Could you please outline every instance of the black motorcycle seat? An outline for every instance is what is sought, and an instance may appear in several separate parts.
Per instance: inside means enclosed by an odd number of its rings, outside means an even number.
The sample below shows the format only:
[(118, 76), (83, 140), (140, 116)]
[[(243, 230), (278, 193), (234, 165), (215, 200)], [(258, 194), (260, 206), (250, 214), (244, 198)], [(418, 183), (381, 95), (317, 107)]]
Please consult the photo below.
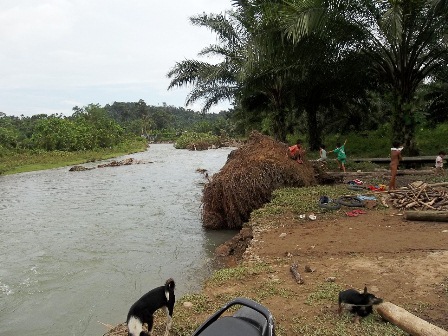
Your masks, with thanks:
[(252, 324), (245, 320), (239, 318), (227, 316), (219, 319), (214, 322), (204, 330), (200, 335), (203, 336), (261, 336), (261, 331)]

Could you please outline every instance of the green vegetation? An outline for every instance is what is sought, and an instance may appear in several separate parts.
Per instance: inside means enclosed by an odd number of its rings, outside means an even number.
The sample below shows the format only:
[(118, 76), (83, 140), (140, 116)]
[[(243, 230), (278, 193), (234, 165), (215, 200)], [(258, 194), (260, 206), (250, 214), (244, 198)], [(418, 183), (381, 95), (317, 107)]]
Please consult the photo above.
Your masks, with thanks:
[(405, 144), (405, 155), (418, 154), (420, 149), (416, 131), (448, 121), (448, 47), (446, 41), (446, 33), (448, 26), (448, 2), (424, 0), (406, 1), (344, 1), (296, 0), (288, 1), (251, 0), (233, 2), (233, 9), (221, 14), (201, 14), (191, 18), (192, 24), (208, 29), (217, 35), (217, 43), (203, 48), (199, 55), (220, 56), (220, 61), (212, 63), (195, 60), (186, 60), (176, 63), (168, 73), (171, 80), (170, 89), (186, 86), (192, 88), (187, 98), (187, 104), (203, 100), (203, 112), (222, 100), (234, 101), (233, 117), (236, 129), (243, 134), (255, 128), (284, 142), (292, 133), (306, 138), (310, 148), (316, 151), (324, 139), (330, 145), (332, 140), (325, 137), (340, 131), (342, 137), (349, 133), (387, 129), (382, 148), (389, 147), (393, 139)]
[(235, 280), (240, 280), (247, 276), (248, 276), (270, 271), (270, 267), (261, 263), (257, 263), (249, 266), (240, 266), (233, 268), (226, 268), (215, 271), (208, 281), (216, 285), (219, 285), (232, 279)]
[(339, 292), (344, 289), (338, 284), (330, 282), (326, 282), (319, 285), (316, 290), (309, 295), (306, 301), (306, 304), (312, 305), (316, 305), (317, 304), (322, 303), (322, 301), (333, 302), (335, 297), (338, 297)]
[(221, 138), (217, 136), (210, 133), (206, 133), (186, 132), (181, 135), (176, 141), (174, 147), (180, 149), (195, 149), (200, 150), (207, 149), (213, 146), (220, 147), (221, 143)]
[(340, 317), (333, 314), (328, 314), (321, 316), (317, 316), (311, 320), (297, 316), (294, 320), (292, 327), (293, 332), (298, 335), (325, 336), (347, 336), (358, 335), (387, 336), (403, 336), (408, 334), (397, 327), (389, 323), (382, 321), (381, 317), (376, 312), (363, 320), (362, 323), (353, 323), (351, 317), (347, 315)]
[(82, 108), (74, 107), (72, 116), (66, 117), (58, 114), (50, 115), (42, 114), (29, 117), (13, 117), (0, 112), (0, 175), (52, 168), (99, 160), (139, 151), (145, 150), (147, 141), (176, 142), (176, 148), (203, 149), (220, 145), (222, 141), (232, 134), (232, 125), (225, 113), (217, 115), (213, 114), (204, 115), (193, 111), (165, 105), (160, 107), (148, 106), (141, 100), (136, 103), (116, 103), (102, 107), (97, 104), (91, 104)]
[[(219, 62), (211, 63), (194, 60), (177, 62), (167, 74), (171, 80), (169, 89), (191, 85), (186, 105), (200, 101), (204, 103), (202, 112), (167, 105), (153, 106), (142, 100), (135, 102), (116, 102), (102, 106), (94, 103), (84, 107), (74, 107), (72, 116), (42, 114), (29, 117), (9, 117), (0, 112), (0, 159), (26, 153), (97, 151), (118, 146), (132, 137), (143, 137), (151, 141), (167, 141), (175, 143), (177, 148), (204, 149), (226, 138), (245, 137), (254, 129), (288, 143), (294, 143), (298, 137), (308, 146), (310, 158), (316, 157), (320, 144), (325, 143), (328, 149), (334, 148), (337, 142), (347, 139), (347, 157), (385, 157), (393, 139), (405, 144), (404, 155), (433, 155), (446, 148), (446, 135), (448, 128), (448, 46), (445, 39), (448, 26), (448, 1), (417, 0), (413, 1), (342, 1), (296, 0), (289, 1), (251, 0), (232, 2), (232, 9), (222, 14), (201, 14), (191, 18), (192, 24), (209, 29), (217, 36), (217, 44), (207, 46), (200, 52), (201, 56), (219, 56)], [(204, 113), (222, 100), (232, 101), (234, 108), (216, 114)]]
[(334, 212), (334, 210), (327, 210), (323, 208), (320, 208), (317, 201), (320, 197), (325, 195), (332, 199), (336, 199), (342, 195), (346, 195), (350, 192), (345, 185), (318, 185), (318, 186), (295, 188), (284, 188), (275, 190), (272, 194), (272, 200), (263, 207), (252, 212), (251, 217), (251, 221), (257, 221), (257, 218), (265, 218), (271, 216), (282, 215), (289, 212), (295, 215), (310, 213), (321, 213), (321, 216), (329, 215), (330, 217)]
[(70, 152), (66, 151), (25, 150), (1, 150), (0, 155), (0, 174), (10, 174), (26, 172), (60, 167), (107, 159), (131, 153), (143, 151), (147, 148), (146, 140), (137, 138), (123, 142), (113, 147), (93, 150), (79, 151), (74, 151)]

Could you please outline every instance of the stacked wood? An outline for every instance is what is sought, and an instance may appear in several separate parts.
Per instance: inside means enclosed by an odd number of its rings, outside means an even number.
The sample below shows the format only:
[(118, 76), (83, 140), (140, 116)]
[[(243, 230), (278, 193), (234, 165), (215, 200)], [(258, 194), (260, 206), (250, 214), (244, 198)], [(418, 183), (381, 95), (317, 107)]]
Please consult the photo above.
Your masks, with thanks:
[(418, 181), (408, 185), (407, 189), (394, 190), (389, 192), (388, 202), (394, 207), (401, 210), (416, 210), (420, 211), (424, 210), (441, 211), (448, 211), (448, 191), (444, 188), (437, 189), (432, 186), (420, 181)]

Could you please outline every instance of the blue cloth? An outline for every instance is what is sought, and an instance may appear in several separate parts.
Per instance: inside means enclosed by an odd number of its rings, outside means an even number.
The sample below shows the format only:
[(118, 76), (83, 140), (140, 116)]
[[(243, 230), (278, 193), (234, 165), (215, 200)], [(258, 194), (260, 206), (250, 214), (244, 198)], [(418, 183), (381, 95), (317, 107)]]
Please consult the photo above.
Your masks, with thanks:
[(376, 200), (378, 199), (374, 196), (360, 195), (355, 196), (360, 200), (364, 201), (365, 200)]

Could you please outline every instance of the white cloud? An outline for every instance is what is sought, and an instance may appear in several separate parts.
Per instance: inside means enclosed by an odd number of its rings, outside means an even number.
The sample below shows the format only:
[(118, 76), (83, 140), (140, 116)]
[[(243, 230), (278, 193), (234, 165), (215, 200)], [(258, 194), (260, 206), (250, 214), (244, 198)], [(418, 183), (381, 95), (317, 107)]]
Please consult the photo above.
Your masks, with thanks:
[[(166, 75), (176, 62), (189, 58), (197, 58), (197, 53), (204, 47), (214, 42), (216, 38), (205, 29), (192, 26), (188, 20), (190, 16), (202, 13), (218, 13), (231, 8), (230, 0), (187, 0), (181, 1), (123, 0), (2, 0), (0, 4), (0, 44), (2, 48), (0, 55), (0, 110), (8, 115), (29, 115), (39, 113), (71, 113), (70, 101), (82, 106), (91, 103), (107, 104), (116, 101), (137, 101), (143, 98), (148, 104), (155, 105), (165, 102), (170, 105), (180, 106), (184, 104), (187, 92), (184, 88), (167, 91), (169, 80)], [(225, 104), (216, 109), (229, 106)]]

